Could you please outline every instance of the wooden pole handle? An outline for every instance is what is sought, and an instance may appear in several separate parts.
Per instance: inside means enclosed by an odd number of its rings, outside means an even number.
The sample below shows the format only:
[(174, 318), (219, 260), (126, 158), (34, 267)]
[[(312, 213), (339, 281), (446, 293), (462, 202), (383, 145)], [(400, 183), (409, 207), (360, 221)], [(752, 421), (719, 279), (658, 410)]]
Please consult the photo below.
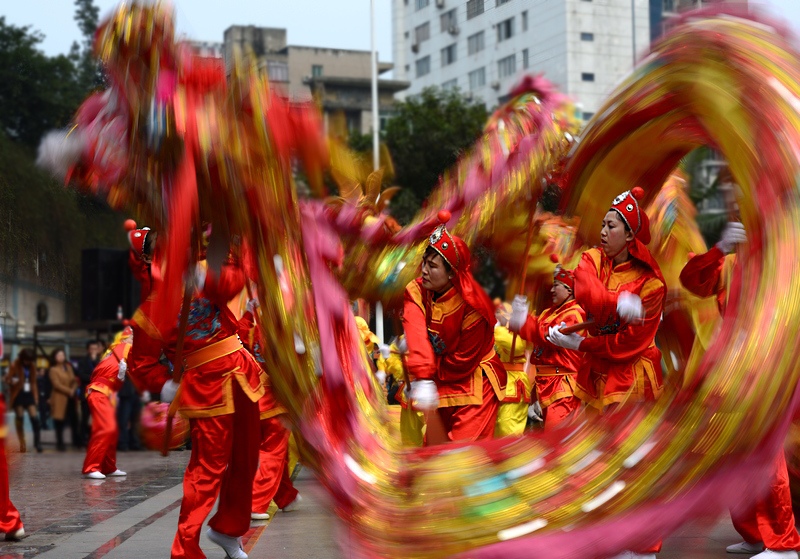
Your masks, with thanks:
[(577, 332), (581, 330), (586, 329), (594, 324), (594, 320), (588, 320), (588, 321), (580, 323), (575, 324), (570, 326), (566, 326), (560, 329), (560, 333), (567, 335)]

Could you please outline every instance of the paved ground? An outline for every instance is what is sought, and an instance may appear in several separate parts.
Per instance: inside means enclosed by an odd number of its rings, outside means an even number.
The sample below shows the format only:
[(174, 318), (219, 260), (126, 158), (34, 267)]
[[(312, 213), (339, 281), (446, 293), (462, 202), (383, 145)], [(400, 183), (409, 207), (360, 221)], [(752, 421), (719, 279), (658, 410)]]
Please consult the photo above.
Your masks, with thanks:
[[(119, 453), (118, 466), (129, 473), (128, 477), (95, 481), (82, 479), (80, 475), (83, 454), (77, 451), (57, 454), (51, 444), (46, 444), (44, 453), (18, 454), (14, 435), (10, 434), (11, 498), (21, 512), (28, 536), (20, 542), (0, 542), (0, 559), (19, 559), (33, 557), (45, 559), (130, 559), (168, 557), (177, 522), (182, 473), (189, 456), (189, 452), (173, 452), (166, 459), (153, 452), (135, 452)], [(328, 508), (326, 495), (307, 470), (303, 470), (296, 483), (304, 499), (297, 510), (289, 513), (277, 512), (269, 522), (255, 523), (245, 539), (245, 548), (253, 559), (343, 559), (348, 556), (338, 549), (335, 537), (338, 525)], [(661, 559), (732, 559), (724, 550), (726, 545), (739, 541), (726, 516), (689, 525), (665, 541)], [(221, 550), (202, 536), (203, 548), (211, 559), (224, 559)], [(44, 441), (48, 443), (53, 432), (46, 432)]]

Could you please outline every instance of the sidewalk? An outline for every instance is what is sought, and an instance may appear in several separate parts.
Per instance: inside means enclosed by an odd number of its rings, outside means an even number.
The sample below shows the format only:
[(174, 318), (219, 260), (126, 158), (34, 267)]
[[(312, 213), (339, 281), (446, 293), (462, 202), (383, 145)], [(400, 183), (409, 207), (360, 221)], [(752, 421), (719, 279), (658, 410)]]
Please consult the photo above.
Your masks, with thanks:
[[(118, 454), (119, 467), (129, 473), (127, 477), (95, 481), (82, 479), (80, 472), (84, 453), (76, 451), (57, 453), (52, 445), (46, 445), (43, 453), (18, 454), (15, 434), (11, 432), (8, 442), (8, 455), (11, 472), (11, 498), (22, 514), (28, 536), (20, 542), (0, 542), (0, 559), (39, 557), (43, 559), (131, 559), (168, 557), (176, 528), (182, 491), (181, 480), (190, 452), (172, 452), (166, 459), (155, 452), (127, 452)], [(338, 548), (339, 523), (330, 509), (328, 496), (307, 469), (303, 469), (296, 483), (304, 499), (296, 510), (288, 513), (271, 510), (272, 520), (253, 524), (243, 541), (251, 559), (351, 559)], [(740, 541), (727, 516), (723, 514), (718, 518), (690, 524), (666, 540), (659, 559), (732, 559), (736, 557), (726, 554), (724, 546)], [(202, 536), (200, 544), (210, 559), (223, 559), (220, 549)], [(45, 442), (53, 437), (51, 432), (45, 432)]]

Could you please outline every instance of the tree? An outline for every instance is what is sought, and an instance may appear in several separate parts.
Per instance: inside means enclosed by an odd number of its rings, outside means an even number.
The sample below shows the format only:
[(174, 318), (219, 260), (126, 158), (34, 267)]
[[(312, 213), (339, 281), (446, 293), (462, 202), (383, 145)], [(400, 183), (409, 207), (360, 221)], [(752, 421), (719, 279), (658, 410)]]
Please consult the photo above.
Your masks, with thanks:
[(437, 183), (440, 175), (455, 164), (461, 154), (473, 145), (480, 135), (488, 116), (485, 106), (479, 102), (469, 100), (457, 90), (446, 90), (427, 88), (418, 95), (411, 96), (404, 101), (397, 104), (393, 117), (388, 121), (386, 129), (386, 142), (394, 162), (396, 173), (395, 183), (408, 190), (419, 200), (425, 200)]
[(78, 69), (78, 79), (81, 86), (85, 91), (103, 87), (105, 83), (102, 69), (93, 56), (93, 46), (95, 34), (99, 20), (99, 8), (95, 6), (93, 0), (75, 0), (76, 9), (74, 18), (77, 23), (83, 37), (81, 46), (73, 42), (72, 55)]

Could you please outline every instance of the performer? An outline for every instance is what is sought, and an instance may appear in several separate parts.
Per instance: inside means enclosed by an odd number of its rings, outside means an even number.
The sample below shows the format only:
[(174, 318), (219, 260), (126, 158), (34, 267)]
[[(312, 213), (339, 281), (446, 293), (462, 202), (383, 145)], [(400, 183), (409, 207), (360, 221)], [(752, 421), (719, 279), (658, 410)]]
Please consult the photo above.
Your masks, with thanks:
[(529, 316), (527, 312), (512, 314), (510, 328), (518, 331), (523, 339), (534, 343), (534, 348), (531, 357), (531, 366), (535, 367), (535, 385), (545, 424), (545, 429), (550, 429), (574, 416), (581, 405), (581, 400), (575, 396), (577, 373), (583, 360), (583, 355), (577, 351), (563, 348), (553, 344), (546, 339), (551, 327), (563, 324), (569, 326), (585, 322), (585, 313), (575, 300), (574, 293), (575, 281), (573, 273), (557, 265), (554, 274), (554, 278), (551, 290), (553, 304), (537, 317)]
[(127, 373), (127, 357), (130, 350), (134, 332), (130, 326), (126, 326), (93, 371), (87, 389), (87, 402), (92, 415), (92, 425), (91, 434), (83, 466), (82, 473), (87, 479), (103, 479), (107, 477), (118, 477), (127, 476), (126, 472), (118, 469), (116, 463), (116, 450), (119, 431), (114, 405), (114, 397), (121, 387)]
[[(666, 286), (659, 267), (646, 246), (650, 241), (649, 219), (639, 205), (644, 193), (640, 187), (617, 195), (603, 220), (600, 249), (594, 248), (584, 252), (574, 275), (574, 298), (594, 323), (587, 338), (577, 333), (562, 334), (559, 326), (550, 327), (547, 340), (563, 348), (585, 352), (586, 357), (578, 372), (575, 394), (599, 414), (624, 404), (656, 400), (662, 392), (661, 354), (655, 343), (655, 336), (659, 326), (666, 297)], [(644, 549), (625, 552), (618, 557), (654, 559), (661, 546), (660, 541)]]
[[(5, 541), (17, 541), (25, 536), (24, 527), (18, 511), (11, 501), (9, 493), (9, 486), (8, 467), (5, 449), (5, 444), (7, 432), (7, 428), (5, 424), (6, 410), (5, 396), (0, 393), (0, 533), (5, 533)], [(2, 343), (0, 340), (0, 357), (2, 354)]]
[[(782, 449), (776, 458), (768, 493), (754, 502), (746, 502), (736, 509), (730, 510), (734, 527), (745, 541), (726, 547), (728, 553), (757, 554), (753, 559), (797, 559), (800, 548), (800, 536), (795, 526), (788, 472), (784, 453)], [(682, 271), (680, 277), (682, 285), (695, 295), (702, 297), (716, 296), (720, 314), (724, 314), (732, 271), (736, 261), (735, 249), (737, 245), (746, 242), (746, 234), (743, 224), (731, 221), (724, 229), (720, 241), (706, 253), (692, 257)]]
[[(259, 401), (261, 442), (259, 448), (259, 464), (252, 487), (253, 494), (251, 520), (266, 520), (270, 518), (268, 511), (271, 501), (275, 500), (278, 508), (289, 511), (302, 500), (298, 492), (294, 487), (288, 472), (289, 445), (290, 431), (284, 425), (282, 415), (288, 413), (273, 395), (267, 375), (264, 394)], [(247, 310), (239, 322), (239, 335), (266, 374), (266, 362), (262, 354), (260, 330), (255, 320), (255, 310), (258, 304), (254, 298), (247, 302)], [(281, 486), (283, 490), (279, 493)]]
[(27, 452), (24, 428), (24, 412), (27, 411), (34, 434), (34, 447), (38, 452), (42, 452), (40, 437), (41, 428), (38, 410), (39, 402), (39, 394), (34, 352), (29, 349), (23, 349), (11, 365), (3, 381), (9, 388), (9, 397), (15, 413), (15, 424), (21, 453)]
[(162, 352), (173, 362), (178, 333), (177, 323), (167, 331), (160, 331), (150, 319), (159, 289), (181, 289), (181, 286), (156, 284), (154, 291), (136, 312), (132, 322), (135, 342), (129, 355), (128, 368), (138, 389), (161, 394), (162, 401), (172, 402), (175, 398), (177, 411), (190, 420), (192, 446), (191, 457), (184, 476), (184, 490), (177, 533), (173, 543), (171, 558), (176, 559), (205, 557), (199, 545), (200, 529), (219, 496), (218, 511), (209, 522), (208, 537), (234, 559), (247, 558), (241, 547), (240, 537), (249, 529), (252, 500), (252, 486), (258, 463), (259, 429), (258, 401), (264, 394), (262, 370), (252, 356), (246, 351), (237, 335), (237, 321), (226, 304), (243, 289), (245, 277), (237, 259), (228, 258), (218, 274), (206, 269), (205, 262), (197, 262), (195, 270), (195, 285), (191, 300), (184, 340), (183, 376), (179, 386), (173, 379), (167, 364), (161, 362)]
[[(507, 436), (521, 436), (525, 430), (531, 404), (532, 384), (525, 369), (526, 361), (526, 347), (525, 340), (520, 337), (514, 340), (514, 335), (508, 328), (510, 318), (512, 310), (510, 303), (500, 303), (496, 309), (497, 323), (494, 330), (495, 349), (507, 373), (508, 378), (506, 394), (500, 404), (494, 434), (496, 438)], [(514, 358), (511, 357), (512, 343), (514, 347)]]
[(418, 410), (437, 410), (449, 441), (470, 441), (492, 438), (500, 400), (505, 396), (507, 375), (494, 349), (494, 309), (488, 297), (471, 273), (471, 255), (464, 241), (450, 234), (445, 225), (451, 214), (443, 210), (439, 215), (440, 224), (429, 238), (429, 245), (423, 256), (421, 277), (409, 283), (404, 294), (403, 322), (408, 348), (406, 364), (412, 378), (411, 399)]

